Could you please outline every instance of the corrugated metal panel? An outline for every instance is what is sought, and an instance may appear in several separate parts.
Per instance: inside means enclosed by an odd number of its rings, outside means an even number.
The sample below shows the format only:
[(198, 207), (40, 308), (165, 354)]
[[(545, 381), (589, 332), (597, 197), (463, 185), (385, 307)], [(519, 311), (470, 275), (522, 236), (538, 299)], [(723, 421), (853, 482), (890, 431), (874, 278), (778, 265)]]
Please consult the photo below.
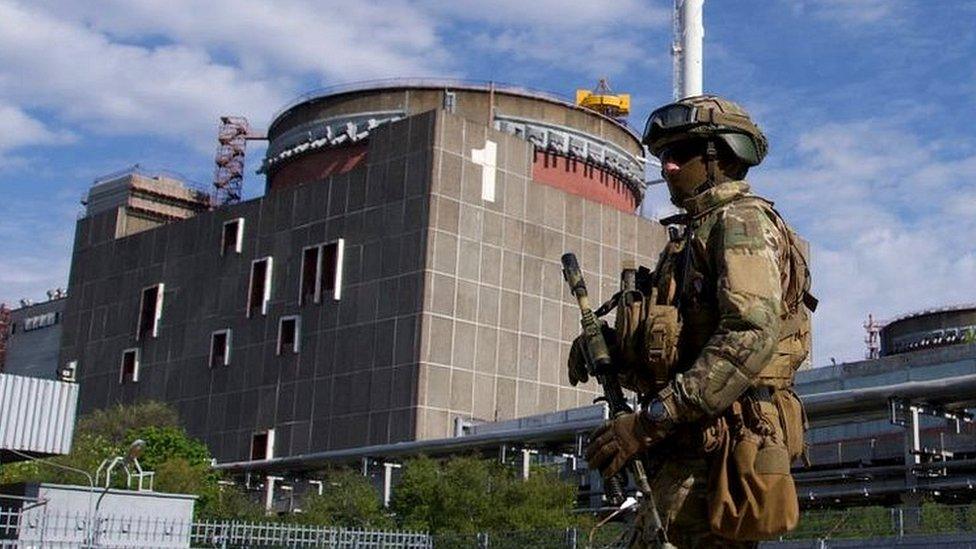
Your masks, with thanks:
[(0, 450), (4, 449), (47, 454), (66, 454), (70, 452), (74, 429), (78, 395), (78, 384), (6, 374), (0, 374)]

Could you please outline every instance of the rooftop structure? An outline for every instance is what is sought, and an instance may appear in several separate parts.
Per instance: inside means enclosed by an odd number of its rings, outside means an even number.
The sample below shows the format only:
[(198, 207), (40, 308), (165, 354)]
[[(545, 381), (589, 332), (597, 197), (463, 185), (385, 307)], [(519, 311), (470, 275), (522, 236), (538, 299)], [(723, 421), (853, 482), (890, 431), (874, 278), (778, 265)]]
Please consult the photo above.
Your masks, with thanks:
[(888, 322), (880, 329), (881, 357), (928, 348), (971, 343), (976, 341), (976, 306), (971, 304), (939, 308), (905, 315)]
[(25, 304), (6, 313), (8, 318), (5, 358), (0, 370), (9, 374), (50, 379), (57, 379), (60, 368), (58, 362), (61, 334), (61, 325), (66, 298), (60, 291), (50, 291), (48, 300), (36, 303), (23, 300)]
[(348, 172), (365, 162), (364, 144), (372, 130), (386, 123), (434, 109), (442, 109), (529, 142), (533, 147), (531, 176), (539, 182), (633, 213), (642, 201), (645, 187), (643, 148), (635, 132), (620, 121), (553, 95), (500, 84), (434, 80), (400, 80), (376, 82), (331, 89), (304, 97), (281, 112), (268, 129), (269, 146), (263, 169), (269, 189)]
[(185, 219), (211, 207), (209, 195), (191, 187), (175, 176), (161, 173), (152, 174), (141, 169), (137, 166), (97, 179), (90, 189), (84, 202), (86, 218), (109, 212), (118, 213), (119, 219), (114, 222), (117, 237), (130, 235), (171, 221)]

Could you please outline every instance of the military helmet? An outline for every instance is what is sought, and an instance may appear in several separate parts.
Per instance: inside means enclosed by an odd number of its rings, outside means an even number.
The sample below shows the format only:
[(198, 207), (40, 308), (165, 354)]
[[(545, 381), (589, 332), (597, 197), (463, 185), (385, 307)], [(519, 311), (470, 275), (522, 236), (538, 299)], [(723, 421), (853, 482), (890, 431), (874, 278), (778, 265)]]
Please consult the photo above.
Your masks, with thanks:
[(653, 155), (659, 157), (664, 149), (677, 142), (698, 138), (716, 138), (724, 142), (738, 159), (748, 166), (758, 165), (766, 155), (768, 147), (767, 139), (759, 128), (752, 121), (748, 113), (736, 103), (714, 95), (701, 95), (684, 98), (653, 111), (647, 121), (642, 140)]

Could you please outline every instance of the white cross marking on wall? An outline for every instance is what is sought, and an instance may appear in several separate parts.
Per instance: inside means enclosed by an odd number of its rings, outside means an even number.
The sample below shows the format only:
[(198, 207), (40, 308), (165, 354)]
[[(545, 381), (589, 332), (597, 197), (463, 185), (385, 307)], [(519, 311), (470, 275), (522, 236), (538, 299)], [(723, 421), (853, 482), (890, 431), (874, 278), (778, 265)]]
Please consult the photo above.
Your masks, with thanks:
[(482, 199), (491, 202), (495, 202), (495, 186), (497, 147), (496, 143), (487, 139), (484, 149), (471, 149), (471, 158), (474, 163), (482, 166)]

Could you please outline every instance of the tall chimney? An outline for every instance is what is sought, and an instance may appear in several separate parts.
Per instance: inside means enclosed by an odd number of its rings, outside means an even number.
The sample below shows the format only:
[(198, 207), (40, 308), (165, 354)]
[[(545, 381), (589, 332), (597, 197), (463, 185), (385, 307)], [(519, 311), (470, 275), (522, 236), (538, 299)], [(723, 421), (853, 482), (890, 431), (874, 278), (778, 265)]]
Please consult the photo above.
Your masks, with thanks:
[(703, 39), (704, 35), (703, 18), (703, 6), (704, 0), (675, 0), (673, 16), (673, 40), (672, 51), (674, 71), (673, 75), (674, 83), (673, 95), (675, 100), (691, 96), (702, 94), (703, 60)]

